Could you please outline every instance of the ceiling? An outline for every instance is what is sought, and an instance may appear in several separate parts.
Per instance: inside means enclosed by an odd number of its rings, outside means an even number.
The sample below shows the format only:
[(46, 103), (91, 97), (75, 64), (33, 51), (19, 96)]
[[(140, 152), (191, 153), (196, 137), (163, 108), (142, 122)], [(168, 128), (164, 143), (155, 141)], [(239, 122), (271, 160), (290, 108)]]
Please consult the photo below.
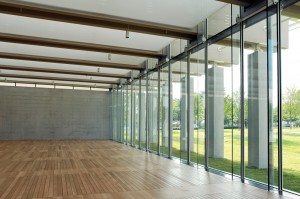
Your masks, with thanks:
[[(68, 0), (53, 0), (49, 1), (35, 0), (0, 0), (0, 22), (1, 26), (0, 33), (0, 80), (38, 83), (63, 84), (95, 86), (110, 88), (121, 80), (114, 75), (122, 75), (129, 78), (131, 70), (137, 71), (141, 70), (141, 65), (149, 56), (156, 57), (160, 55), (162, 49), (177, 38), (155, 32), (157, 29), (177, 31), (180, 38), (181, 32), (188, 32), (194, 34), (195, 28), (198, 23), (226, 4), (212, 0), (191, 0), (187, 1), (179, 0), (150, 0), (146, 1), (134, 0), (123, 1), (119, 0), (76, 0), (76, 2)], [(46, 19), (41, 17), (25, 15), (27, 6), (33, 8), (58, 10), (60, 12), (73, 12), (78, 17), (91, 17), (90, 21), (95, 18), (108, 19), (108, 23), (116, 21), (131, 24), (143, 27), (143, 23), (148, 25), (144, 30), (129, 30), (129, 38), (126, 38), (124, 29), (110, 28), (106, 26), (101, 27), (97, 25), (84, 25), (80, 23), (67, 23), (63, 18), (56, 20), (53, 13)], [(7, 12), (6, 7), (8, 3), (16, 7), (15, 11)], [(154, 32), (148, 31), (147, 27), (154, 27)], [(12, 65), (16, 69), (8, 69)], [(77, 75), (70, 71), (78, 72)]]

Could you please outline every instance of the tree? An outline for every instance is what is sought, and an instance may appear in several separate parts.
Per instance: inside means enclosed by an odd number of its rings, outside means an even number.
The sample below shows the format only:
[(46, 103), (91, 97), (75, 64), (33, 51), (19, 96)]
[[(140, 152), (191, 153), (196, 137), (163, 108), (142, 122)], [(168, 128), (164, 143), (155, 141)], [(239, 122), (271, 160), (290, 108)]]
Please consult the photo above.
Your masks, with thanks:
[(300, 110), (300, 90), (297, 90), (295, 86), (286, 89), (286, 92), (283, 97), (282, 110), (282, 114), (283, 120), (288, 121), (290, 124), (295, 121), (299, 118)]

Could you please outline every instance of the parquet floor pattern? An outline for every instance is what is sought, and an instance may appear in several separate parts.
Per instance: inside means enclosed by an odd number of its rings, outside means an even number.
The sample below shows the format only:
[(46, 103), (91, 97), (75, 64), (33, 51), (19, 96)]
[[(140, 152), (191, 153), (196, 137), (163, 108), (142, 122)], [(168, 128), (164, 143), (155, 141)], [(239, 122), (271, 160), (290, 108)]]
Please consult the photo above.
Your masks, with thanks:
[(151, 154), (111, 141), (0, 141), (0, 199), (28, 199), (37, 198), (58, 199), (82, 199), (139, 198), (143, 199), (148, 198), (154, 199), (159, 198), (207, 198), (211, 199), (226, 198), (280, 198), (277, 193), (272, 193), (220, 176), (170, 160)]

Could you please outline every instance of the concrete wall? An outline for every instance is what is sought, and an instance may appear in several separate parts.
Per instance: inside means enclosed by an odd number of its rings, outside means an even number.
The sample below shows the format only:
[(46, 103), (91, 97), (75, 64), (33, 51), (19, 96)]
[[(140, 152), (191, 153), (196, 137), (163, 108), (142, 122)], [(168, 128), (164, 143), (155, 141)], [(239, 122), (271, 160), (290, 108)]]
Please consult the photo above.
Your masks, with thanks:
[(54, 89), (34, 88), (14, 87), (3, 87), (0, 87), (0, 139), (4, 140), (53, 139), (110, 139), (110, 123), (111, 119), (110, 102), (110, 92), (72, 90)]

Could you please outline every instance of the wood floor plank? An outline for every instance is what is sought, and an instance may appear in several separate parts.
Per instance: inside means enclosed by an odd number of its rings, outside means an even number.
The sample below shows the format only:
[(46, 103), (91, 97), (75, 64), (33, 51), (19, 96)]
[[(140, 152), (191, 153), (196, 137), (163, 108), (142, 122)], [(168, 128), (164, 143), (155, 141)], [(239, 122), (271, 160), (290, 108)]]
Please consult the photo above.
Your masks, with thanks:
[(184, 198), (188, 199), (205, 198), (241, 198), (245, 199), (260, 198), (288, 198), (253, 187), (249, 185), (238, 182), (234, 182), (230, 179), (210, 173), (154, 155), (112, 141), (84, 140), (72, 140), (68, 141), (0, 141), (0, 198), (23, 199), (81, 199), (128, 198)]

